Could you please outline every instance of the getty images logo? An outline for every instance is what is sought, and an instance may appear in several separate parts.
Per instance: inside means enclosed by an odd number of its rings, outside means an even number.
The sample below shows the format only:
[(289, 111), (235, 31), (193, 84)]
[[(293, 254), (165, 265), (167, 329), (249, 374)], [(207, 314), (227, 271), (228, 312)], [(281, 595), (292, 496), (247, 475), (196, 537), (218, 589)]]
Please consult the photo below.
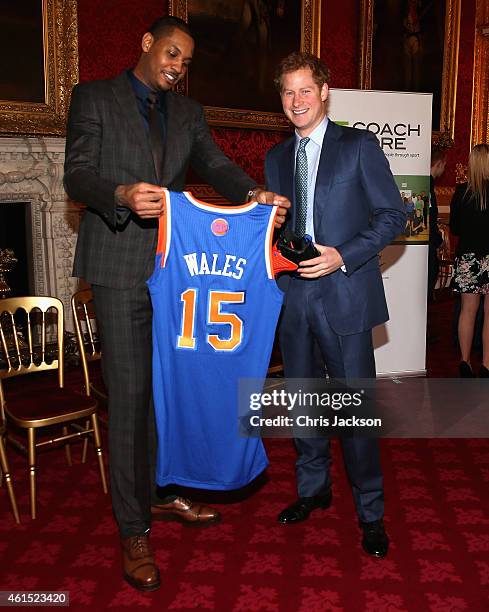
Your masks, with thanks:
[[(382, 149), (399, 150), (407, 150), (406, 143), (408, 137), (421, 137), (421, 128), (420, 124), (402, 123), (387, 123), (381, 124), (374, 122), (364, 123), (366, 122), (358, 121), (351, 126), (355, 128), (367, 129), (376, 135)], [(343, 126), (350, 126), (350, 121), (335, 121), (336, 124)]]

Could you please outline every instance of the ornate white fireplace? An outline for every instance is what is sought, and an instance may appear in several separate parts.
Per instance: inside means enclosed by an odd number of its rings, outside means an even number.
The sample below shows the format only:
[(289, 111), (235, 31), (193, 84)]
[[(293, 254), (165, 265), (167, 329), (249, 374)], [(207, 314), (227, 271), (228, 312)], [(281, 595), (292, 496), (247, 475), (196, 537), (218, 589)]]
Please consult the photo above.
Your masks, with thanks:
[[(32, 293), (39, 295), (49, 295), (58, 297), (64, 304), (67, 330), (73, 330), (70, 301), (72, 293), (79, 287), (79, 281), (71, 276), (74, 251), (82, 207), (68, 200), (63, 187), (63, 171), (65, 142), (64, 138), (41, 137), (2, 137), (0, 141), (0, 203), (14, 206), (20, 202), (30, 203), (30, 233), (27, 237), (28, 250), (31, 254), (28, 264), (33, 282)], [(24, 228), (11, 228), (11, 232), (24, 231)]]

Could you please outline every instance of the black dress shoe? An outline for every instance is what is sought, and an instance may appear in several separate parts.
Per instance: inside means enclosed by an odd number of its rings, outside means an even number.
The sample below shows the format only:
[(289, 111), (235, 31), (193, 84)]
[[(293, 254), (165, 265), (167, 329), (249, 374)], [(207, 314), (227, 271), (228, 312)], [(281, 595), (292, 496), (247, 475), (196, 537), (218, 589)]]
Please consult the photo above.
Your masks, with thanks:
[(327, 509), (331, 505), (332, 499), (332, 491), (327, 492), (327, 493), (310, 497), (300, 497), (296, 501), (281, 512), (278, 517), (278, 522), (284, 524), (290, 524), (300, 522), (306, 520), (311, 512), (316, 508)]
[(482, 378), (489, 378), (489, 369), (483, 365), (481, 365), (479, 372), (479, 377)]
[(383, 520), (382, 519), (370, 522), (360, 522), (360, 526), (363, 531), (362, 546), (365, 552), (370, 555), (380, 558), (384, 557), (387, 555), (389, 543), (389, 539), (385, 531)]
[(459, 373), (460, 377), (465, 378), (474, 378), (474, 374), (470, 365), (470, 364), (465, 361), (461, 361), (459, 364)]

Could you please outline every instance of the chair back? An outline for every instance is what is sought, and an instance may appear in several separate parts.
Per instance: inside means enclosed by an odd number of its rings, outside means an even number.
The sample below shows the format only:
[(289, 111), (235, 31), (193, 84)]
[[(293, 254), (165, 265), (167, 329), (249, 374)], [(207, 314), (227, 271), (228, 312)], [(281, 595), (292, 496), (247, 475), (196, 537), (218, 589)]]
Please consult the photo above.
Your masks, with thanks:
[(0, 378), (7, 378), (47, 370), (58, 370), (58, 378), (59, 386), (63, 387), (64, 382), (63, 365), (63, 340), (64, 320), (63, 305), (61, 301), (54, 297), (32, 296), (7, 298), (0, 300)]
[(448, 225), (442, 222), (439, 222), (439, 229), (443, 239), (442, 243), (438, 249), (439, 263), (439, 270), (437, 286), (438, 289), (444, 289), (450, 286), (450, 284), (454, 270), (454, 262), (450, 237), (450, 231)]
[(452, 252), (451, 243), (450, 232), (449, 228), (447, 224), (443, 222), (439, 222), (438, 226), (443, 240), (442, 244), (438, 248), (438, 253), (441, 259), (447, 260), (452, 260)]
[(5, 425), (6, 421), (5, 406), (5, 397), (2, 382), (0, 377), (0, 427)]
[(88, 362), (99, 360), (101, 359), (101, 348), (100, 339), (95, 310), (93, 295), (91, 289), (83, 289), (74, 294), (71, 301), (74, 321), (80, 354), (80, 358), (83, 371), (85, 386), (87, 393), (90, 393), (90, 379), (88, 367)]

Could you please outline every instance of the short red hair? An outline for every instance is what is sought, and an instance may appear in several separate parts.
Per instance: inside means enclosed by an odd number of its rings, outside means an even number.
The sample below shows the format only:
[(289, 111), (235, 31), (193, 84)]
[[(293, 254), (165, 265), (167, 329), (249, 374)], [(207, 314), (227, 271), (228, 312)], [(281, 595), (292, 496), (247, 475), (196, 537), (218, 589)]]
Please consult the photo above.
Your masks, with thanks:
[(285, 74), (305, 68), (310, 68), (314, 82), (315, 82), (320, 90), (324, 84), (329, 82), (330, 76), (330, 72), (326, 64), (320, 59), (312, 54), (303, 52), (294, 52), (282, 59), (277, 68), (275, 73), (274, 84), (280, 93), (282, 90), (283, 78)]

